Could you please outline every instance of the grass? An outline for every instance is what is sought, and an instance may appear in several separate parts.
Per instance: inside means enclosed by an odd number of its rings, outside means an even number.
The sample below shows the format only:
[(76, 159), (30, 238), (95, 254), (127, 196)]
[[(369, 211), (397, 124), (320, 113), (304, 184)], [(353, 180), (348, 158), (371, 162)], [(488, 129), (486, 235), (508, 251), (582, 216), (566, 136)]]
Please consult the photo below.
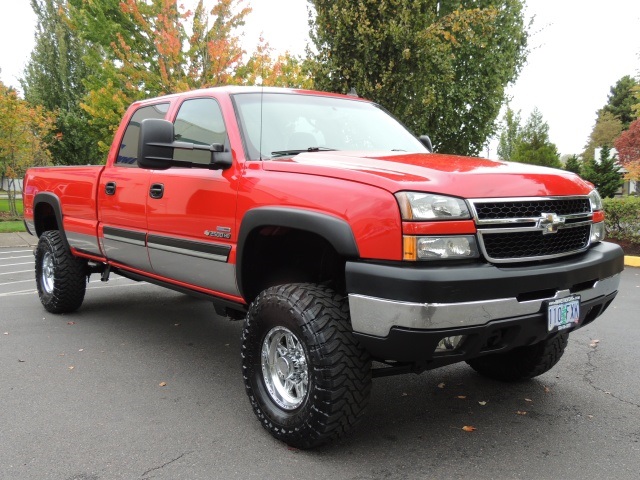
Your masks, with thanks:
[[(8, 215), (9, 207), (8, 200), (5, 196), (0, 199), (0, 233), (26, 232), (26, 231), (22, 220), (17, 220), (13, 219), (7, 220), (3, 220), (3, 214)], [(23, 209), (23, 203), (22, 199), (16, 199), (16, 205), (19, 215), (22, 215)]]
[(0, 233), (26, 232), (26, 230), (23, 222), (21, 221), (0, 221)]
[[(8, 200), (6, 197), (2, 197), (1, 199), (0, 197), (0, 212), (8, 212), (9, 210)], [(22, 215), (23, 209), (23, 203), (22, 199), (16, 199), (16, 207), (18, 211), (19, 214)]]

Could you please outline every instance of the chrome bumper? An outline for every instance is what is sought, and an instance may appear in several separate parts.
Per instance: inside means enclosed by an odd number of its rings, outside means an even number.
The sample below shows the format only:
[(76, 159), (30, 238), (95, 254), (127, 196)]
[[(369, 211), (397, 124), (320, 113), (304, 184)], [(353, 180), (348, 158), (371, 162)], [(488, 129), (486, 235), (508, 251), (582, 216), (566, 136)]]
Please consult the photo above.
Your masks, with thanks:
[(573, 293), (568, 290), (560, 290), (552, 297), (521, 302), (514, 298), (508, 298), (460, 303), (418, 303), (402, 302), (356, 294), (349, 294), (349, 302), (352, 327), (354, 332), (380, 337), (386, 337), (392, 327), (401, 327), (420, 330), (431, 330), (484, 325), (491, 321), (518, 317), (541, 312), (544, 302), (565, 297), (571, 294), (580, 294), (582, 302), (608, 295), (618, 290), (620, 279), (620, 273), (594, 283), (594, 287)]

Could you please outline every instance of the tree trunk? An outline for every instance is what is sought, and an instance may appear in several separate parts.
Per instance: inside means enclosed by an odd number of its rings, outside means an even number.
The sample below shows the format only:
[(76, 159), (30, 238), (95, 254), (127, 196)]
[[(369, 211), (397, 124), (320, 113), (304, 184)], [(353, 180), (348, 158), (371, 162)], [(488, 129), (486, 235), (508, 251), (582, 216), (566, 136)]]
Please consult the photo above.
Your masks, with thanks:
[(18, 217), (19, 215), (17, 210), (16, 201), (16, 195), (15, 178), (9, 178), (8, 187), (7, 189), (8, 199), (9, 215), (12, 217)]

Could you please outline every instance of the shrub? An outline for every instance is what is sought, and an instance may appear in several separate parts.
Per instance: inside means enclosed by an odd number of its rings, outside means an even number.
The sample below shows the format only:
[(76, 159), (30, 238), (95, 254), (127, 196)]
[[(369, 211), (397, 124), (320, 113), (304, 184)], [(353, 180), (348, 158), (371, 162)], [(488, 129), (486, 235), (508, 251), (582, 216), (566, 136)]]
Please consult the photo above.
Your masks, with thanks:
[(640, 244), (640, 197), (634, 196), (626, 196), (628, 197), (610, 198), (603, 200), (606, 217), (605, 223), (607, 235), (614, 239), (630, 241), (634, 243)]

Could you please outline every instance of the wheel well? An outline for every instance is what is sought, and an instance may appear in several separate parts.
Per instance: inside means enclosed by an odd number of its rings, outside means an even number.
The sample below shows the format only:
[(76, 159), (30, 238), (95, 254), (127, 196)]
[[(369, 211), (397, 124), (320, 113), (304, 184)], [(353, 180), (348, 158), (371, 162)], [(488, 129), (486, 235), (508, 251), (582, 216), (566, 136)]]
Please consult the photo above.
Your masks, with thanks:
[(41, 202), (35, 206), (34, 213), (34, 221), (36, 232), (38, 237), (43, 233), (50, 230), (60, 230), (54, 208), (49, 203)]
[(345, 292), (345, 258), (339, 255), (332, 245), (320, 235), (306, 231), (287, 227), (271, 226), (262, 226), (251, 231), (246, 240), (242, 265), (242, 275), (243, 285), (240, 286), (247, 302), (251, 302), (260, 292), (271, 286), (289, 283), (305, 282), (329, 285), (337, 292)]

